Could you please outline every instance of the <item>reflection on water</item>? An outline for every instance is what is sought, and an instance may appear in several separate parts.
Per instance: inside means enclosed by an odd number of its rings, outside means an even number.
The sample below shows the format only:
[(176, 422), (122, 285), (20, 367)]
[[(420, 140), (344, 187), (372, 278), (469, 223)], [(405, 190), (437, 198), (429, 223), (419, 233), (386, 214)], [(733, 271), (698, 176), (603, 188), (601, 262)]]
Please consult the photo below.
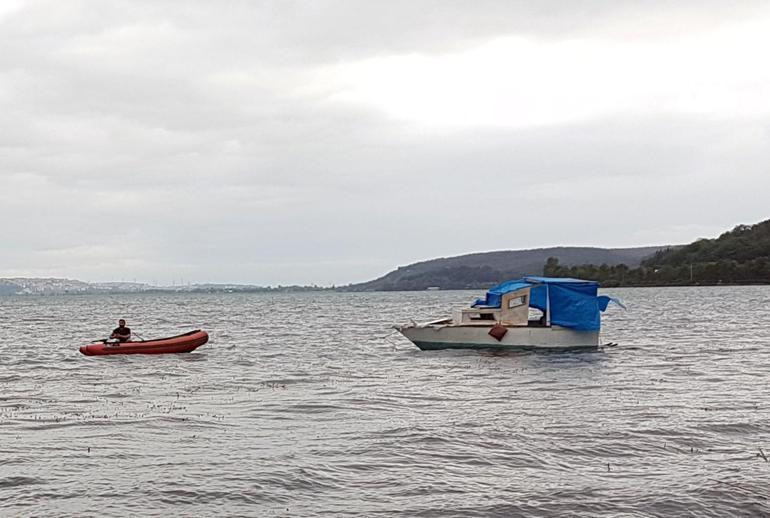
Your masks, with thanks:
[[(770, 514), (770, 466), (761, 453), (770, 454), (770, 413), (767, 395), (770, 287), (610, 290), (630, 306), (627, 312), (612, 307), (605, 316), (604, 339), (621, 345), (591, 353), (537, 354), (516, 352), (420, 351), (389, 329), (390, 324), (441, 317), (454, 305), (470, 303), (479, 292), (256, 295), (160, 295), (0, 298), (0, 512), (3, 516), (70, 515), (118, 516), (135, 515), (368, 515), (387, 510), (401, 516), (566, 516), (749, 516)], [(77, 346), (108, 334), (118, 316), (144, 336), (164, 336), (199, 327), (209, 330), (211, 342), (191, 355), (83, 357)]]

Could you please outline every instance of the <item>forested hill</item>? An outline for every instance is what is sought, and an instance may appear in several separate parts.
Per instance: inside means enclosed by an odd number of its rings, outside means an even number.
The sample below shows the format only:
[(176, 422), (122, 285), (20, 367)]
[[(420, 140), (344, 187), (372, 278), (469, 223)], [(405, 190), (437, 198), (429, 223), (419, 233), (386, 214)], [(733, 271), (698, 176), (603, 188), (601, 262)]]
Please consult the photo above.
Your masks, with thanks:
[(643, 265), (648, 267), (677, 266), (724, 261), (740, 263), (744, 263), (763, 259), (767, 260), (770, 256), (770, 219), (753, 225), (740, 225), (714, 239), (700, 239), (688, 245), (674, 249), (663, 249), (644, 261)]
[(551, 257), (545, 267), (545, 275), (576, 277), (597, 280), (604, 286), (638, 286), (770, 283), (770, 219), (753, 225), (740, 225), (714, 239), (700, 239), (688, 245), (660, 250), (644, 260), (638, 269), (621, 266), (595, 266), (599, 263), (568, 266)]
[(563, 265), (576, 265), (590, 263), (614, 265), (623, 263), (632, 267), (638, 267), (642, 259), (650, 256), (664, 247), (650, 247), (609, 249), (588, 247), (559, 247), (525, 250), (478, 253), (447, 258), (434, 259), (400, 267), (384, 276), (369, 282), (347, 286), (339, 289), (346, 291), (380, 291), (423, 290), (429, 287), (437, 287), (443, 289), (476, 289), (489, 287), (503, 280), (529, 275), (541, 275), (546, 261), (549, 257), (557, 257)]

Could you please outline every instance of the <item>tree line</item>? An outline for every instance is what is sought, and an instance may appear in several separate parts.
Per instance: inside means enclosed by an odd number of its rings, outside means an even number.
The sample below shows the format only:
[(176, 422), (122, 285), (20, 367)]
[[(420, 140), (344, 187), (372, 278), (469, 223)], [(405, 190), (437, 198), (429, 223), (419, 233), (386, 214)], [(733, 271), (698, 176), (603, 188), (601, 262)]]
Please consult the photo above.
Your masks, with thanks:
[(643, 261), (638, 268), (630, 268), (626, 265), (598, 265), (587, 264), (576, 266), (560, 265), (557, 257), (549, 257), (544, 267), (544, 276), (571, 277), (598, 281), (604, 287), (624, 286), (708, 285), (723, 284), (770, 284), (770, 220), (753, 225), (740, 225), (714, 239), (700, 239), (688, 245), (663, 249)]

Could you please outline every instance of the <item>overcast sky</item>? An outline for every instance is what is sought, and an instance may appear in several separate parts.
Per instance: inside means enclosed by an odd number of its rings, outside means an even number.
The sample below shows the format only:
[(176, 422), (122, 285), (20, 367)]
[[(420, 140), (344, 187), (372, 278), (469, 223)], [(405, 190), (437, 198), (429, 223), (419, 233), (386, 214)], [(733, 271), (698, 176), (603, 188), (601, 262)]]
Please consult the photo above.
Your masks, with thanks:
[(481, 251), (568, 245), (619, 247), (687, 242), (770, 217), (770, 3), (697, 1), (324, 1), (0, 1), (0, 276), (57, 276), (92, 281), (291, 283), (343, 284), (367, 280), (417, 260)]

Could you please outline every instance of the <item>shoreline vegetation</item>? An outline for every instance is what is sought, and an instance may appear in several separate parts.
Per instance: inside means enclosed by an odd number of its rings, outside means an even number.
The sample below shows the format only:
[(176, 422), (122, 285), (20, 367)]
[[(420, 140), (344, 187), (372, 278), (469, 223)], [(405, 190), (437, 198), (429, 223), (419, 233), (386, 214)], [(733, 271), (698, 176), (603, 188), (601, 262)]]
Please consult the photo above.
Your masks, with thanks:
[(546, 262), (543, 272), (544, 276), (573, 277), (599, 281), (602, 287), (654, 287), (677, 286), (754, 285), (770, 284), (770, 219), (754, 225), (740, 225), (714, 239), (700, 239), (688, 245), (662, 249), (642, 261), (638, 268), (629, 268), (626, 264), (612, 265), (601, 265), (587, 264), (576, 266), (561, 266), (557, 257), (550, 257)]
[(399, 268), (382, 277), (368, 282), (343, 286), (293, 285), (264, 286), (233, 284), (196, 284), (161, 286), (132, 282), (88, 283), (76, 280), (52, 278), (0, 278), (0, 295), (57, 295), (203, 293), (290, 293), (326, 291), (349, 292), (487, 289), (507, 279), (540, 274), (549, 277), (570, 277), (598, 281), (602, 287), (656, 287), (679, 286), (758, 285), (770, 284), (770, 219), (753, 225), (739, 225), (713, 239), (699, 239), (688, 245), (615, 249), (580, 247), (562, 247), (528, 250), (489, 252), (429, 260)]
[(629, 248), (567, 247), (553, 247), (536, 249), (495, 251), (432, 259), (399, 267), (383, 276), (370, 281), (341, 287), (342, 291), (419, 291), (429, 289), (453, 290), (458, 289), (486, 289), (508, 279), (513, 279), (531, 275), (541, 275), (548, 258), (557, 257), (561, 264), (569, 266), (584, 264), (624, 264), (637, 268), (643, 260), (666, 246), (650, 246)]
[(431, 289), (487, 289), (504, 280), (532, 275), (543, 275), (549, 277), (569, 277), (598, 281), (602, 287), (640, 287), (754, 285), (770, 284), (770, 219), (753, 225), (739, 225), (714, 239), (698, 239), (691, 244), (619, 249), (569, 247), (485, 253), (430, 260), (399, 268), (378, 279), (364, 283), (343, 287), (342, 291), (408, 291)]

